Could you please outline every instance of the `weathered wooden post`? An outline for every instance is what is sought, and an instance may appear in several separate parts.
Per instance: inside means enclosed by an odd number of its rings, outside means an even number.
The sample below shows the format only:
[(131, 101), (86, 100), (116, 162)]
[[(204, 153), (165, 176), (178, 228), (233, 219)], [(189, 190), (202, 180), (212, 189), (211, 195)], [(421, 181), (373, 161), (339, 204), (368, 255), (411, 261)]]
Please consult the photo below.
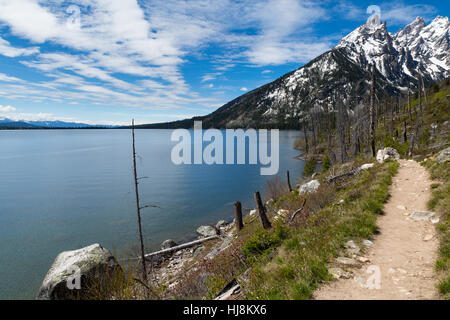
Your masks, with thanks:
[(287, 183), (289, 191), (290, 192), (292, 192), (292, 189), (290, 181), (290, 174), (288, 169), (287, 174)]
[(258, 212), (261, 220), (262, 225), (264, 229), (271, 229), (272, 227), (271, 223), (270, 222), (267, 217), (266, 213), (265, 208), (261, 200), (260, 193), (257, 191), (254, 196), (257, 207)]
[(241, 201), (240, 203), (239, 201), (234, 204), (235, 206), (235, 221), (236, 229), (238, 232), (243, 229), (244, 225), (243, 226), (242, 214), (242, 210)]

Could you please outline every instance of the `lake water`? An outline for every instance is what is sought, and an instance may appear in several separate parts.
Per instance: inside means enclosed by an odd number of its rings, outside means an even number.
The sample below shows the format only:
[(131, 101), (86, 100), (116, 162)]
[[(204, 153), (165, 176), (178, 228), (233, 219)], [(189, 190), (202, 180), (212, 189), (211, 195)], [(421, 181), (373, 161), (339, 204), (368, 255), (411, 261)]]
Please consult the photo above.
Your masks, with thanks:
[[(131, 148), (131, 134), (129, 130), (56, 130), (20, 131), (0, 131), (0, 299), (34, 299), (41, 282), (58, 253), (62, 251), (76, 249), (98, 242), (121, 257), (128, 256), (138, 242), (132, 171)], [(253, 193), (257, 190), (264, 192), (269, 176), (260, 176), (260, 165), (173, 165), (170, 156), (172, 148), (176, 143), (170, 140), (171, 130), (136, 130), (139, 175), (150, 177), (141, 181), (140, 190), (142, 205), (147, 203), (157, 205), (162, 209), (147, 209), (143, 211), (143, 227), (148, 252), (158, 248), (161, 242), (169, 238), (179, 241), (185, 241), (194, 237), (197, 226), (216, 223), (220, 219), (232, 220), (235, 201), (241, 201), (244, 208), (254, 208)], [(300, 153), (293, 149), (294, 140), (302, 134), (295, 131), (281, 131), (280, 136), (280, 178), (285, 179), (286, 170), (290, 170), (292, 185), (300, 177), (305, 163), (294, 158)]]

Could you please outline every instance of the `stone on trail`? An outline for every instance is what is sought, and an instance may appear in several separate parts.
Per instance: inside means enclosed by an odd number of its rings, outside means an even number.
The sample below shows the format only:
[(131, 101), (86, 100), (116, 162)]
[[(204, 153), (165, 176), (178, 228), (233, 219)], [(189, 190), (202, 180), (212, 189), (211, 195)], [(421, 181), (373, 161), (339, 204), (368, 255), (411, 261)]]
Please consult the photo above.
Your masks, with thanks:
[(373, 242), (369, 240), (366, 239), (361, 242), (366, 246), (369, 247), (373, 246)]
[(355, 260), (351, 258), (343, 257), (338, 257), (336, 260), (337, 263), (342, 265), (349, 266), (359, 266), (358, 262)]
[(400, 156), (397, 150), (393, 148), (388, 147), (383, 149), (378, 150), (377, 154), (376, 159), (379, 163), (383, 163), (384, 161), (389, 159), (398, 160), (400, 159)]
[(358, 261), (363, 263), (370, 262), (370, 259), (366, 257), (358, 257), (357, 259)]
[(120, 266), (110, 251), (97, 244), (93, 244), (84, 248), (76, 250), (63, 252), (58, 255), (48, 272), (39, 290), (37, 297), (38, 300), (67, 300), (79, 298), (85, 298), (88, 291), (88, 286), (92, 281), (97, 282), (108, 281), (108, 277), (115, 272), (123, 272)]
[(345, 279), (349, 279), (352, 277), (351, 273), (347, 272), (340, 268), (329, 268), (328, 271), (335, 279), (343, 278)]
[(414, 211), (413, 213), (409, 215), (410, 218), (417, 221), (425, 221), (429, 219), (435, 215), (435, 213), (434, 212), (426, 211)]
[(346, 242), (345, 247), (347, 248), (351, 248), (353, 249), (358, 248), (358, 247), (354, 241), (352, 240), (350, 240)]
[(436, 218), (432, 218), (431, 221), (432, 224), (436, 224), (439, 223), (440, 220), (437, 216)]
[(347, 241), (345, 245), (346, 249), (346, 252), (351, 255), (355, 255), (359, 253), (360, 251), (360, 247), (352, 240), (348, 241)]

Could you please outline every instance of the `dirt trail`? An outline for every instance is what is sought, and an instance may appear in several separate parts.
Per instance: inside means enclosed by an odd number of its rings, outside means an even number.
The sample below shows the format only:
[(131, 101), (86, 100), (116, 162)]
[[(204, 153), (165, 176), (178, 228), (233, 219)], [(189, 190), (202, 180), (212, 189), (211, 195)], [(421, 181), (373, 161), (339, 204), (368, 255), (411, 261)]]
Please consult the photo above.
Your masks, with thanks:
[[(425, 168), (414, 161), (400, 160), (400, 168), (393, 180), (390, 190), (391, 197), (384, 208), (385, 215), (378, 217), (377, 223), (380, 233), (373, 239), (373, 246), (369, 247), (363, 257), (370, 259), (360, 269), (354, 268), (352, 277), (348, 279), (339, 279), (319, 289), (315, 294), (315, 299), (323, 300), (332, 299), (346, 300), (361, 299), (365, 300), (384, 299), (438, 299), (434, 269), (438, 245), (434, 224), (429, 221), (415, 221), (407, 216), (415, 211), (427, 211), (427, 202), (430, 198), (430, 186), (432, 182)], [(377, 283), (372, 281), (367, 282), (368, 279), (374, 280), (375, 274), (373, 270), (379, 267), (381, 279), (379, 288), (368, 289), (367, 283)]]

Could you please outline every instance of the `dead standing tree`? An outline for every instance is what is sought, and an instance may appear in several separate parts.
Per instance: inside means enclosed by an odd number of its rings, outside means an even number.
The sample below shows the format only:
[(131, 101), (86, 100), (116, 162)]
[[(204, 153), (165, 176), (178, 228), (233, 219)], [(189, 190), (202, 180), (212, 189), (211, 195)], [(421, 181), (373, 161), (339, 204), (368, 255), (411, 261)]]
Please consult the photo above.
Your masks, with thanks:
[(133, 162), (134, 182), (135, 186), (136, 204), (138, 224), (139, 240), (140, 241), (141, 257), (143, 272), (143, 279), (146, 286), (148, 283), (147, 270), (145, 260), (145, 255), (143, 237), (142, 227), (141, 220), (141, 212), (140, 214), (141, 209), (139, 195), (138, 181), (136, 161), (135, 135), (135, 131), (134, 118), (132, 121), (132, 142)]
[(372, 154), (373, 158), (374, 157), (376, 156), (375, 137), (375, 101), (376, 79), (376, 68), (374, 63), (372, 66), (372, 80), (370, 96), (370, 142)]
[(346, 118), (344, 112), (348, 112), (344, 106), (342, 101), (336, 99), (337, 106), (336, 123), (337, 128), (338, 138), (340, 157), (341, 163), (345, 163), (345, 162), (348, 158), (345, 133), (346, 133), (346, 125), (345, 120)]
[(270, 222), (267, 217), (266, 212), (265, 206), (263, 204), (260, 195), (261, 194), (257, 191), (254, 196), (261, 222), (264, 229), (271, 229), (272, 227), (271, 223)]

